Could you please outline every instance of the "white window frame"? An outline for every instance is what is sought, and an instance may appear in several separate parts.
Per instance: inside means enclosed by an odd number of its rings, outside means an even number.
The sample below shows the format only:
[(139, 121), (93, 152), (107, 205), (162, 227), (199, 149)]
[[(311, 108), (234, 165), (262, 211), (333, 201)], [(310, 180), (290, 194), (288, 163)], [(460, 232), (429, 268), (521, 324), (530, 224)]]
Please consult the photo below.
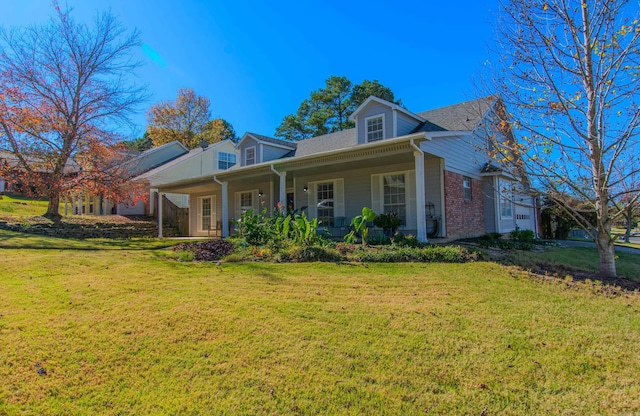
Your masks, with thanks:
[(385, 184), (384, 186), (385, 177), (389, 176), (398, 176), (402, 175), (404, 182), (404, 200), (402, 204), (404, 204), (404, 217), (401, 226), (406, 227), (407, 223), (408, 200), (409, 198), (408, 189), (408, 176), (406, 172), (396, 172), (392, 173), (382, 174), (382, 186), (380, 194), (381, 196), (382, 213), (386, 213), (385, 206), (388, 205), (395, 205), (399, 207), (400, 203), (386, 204), (385, 201)]
[[(324, 226), (332, 226), (335, 221), (336, 214), (335, 216), (336, 208), (335, 210), (336, 190), (337, 186), (335, 181), (332, 180), (328, 181), (320, 181), (316, 182), (315, 191), (316, 211), (317, 217), (320, 221), (320, 216), (318, 213), (318, 209), (324, 209), (331, 210), (332, 216), (326, 218), (331, 218), (331, 223), (329, 224), (323, 223), (319, 225)], [(331, 184), (331, 194), (334, 196), (331, 199), (332, 207), (324, 207), (320, 208), (318, 205), (326, 199), (320, 200), (317, 193), (321, 191), (318, 190), (319, 185), (324, 185), (326, 184)]]
[[(472, 178), (468, 176), (463, 176), (463, 197), (465, 201), (472, 201), (473, 196), (472, 189)], [(468, 192), (468, 197), (467, 195)]]
[[(235, 153), (219, 151), (218, 153), (217, 151), (218, 158), (217, 156), (218, 162), (218, 169), (221, 170), (226, 170), (236, 165), (237, 163), (237, 156)], [(231, 164), (230, 165), (231, 161), (227, 160), (223, 160), (223, 156), (224, 154), (224, 157), (233, 156), (233, 163)], [(225, 168), (221, 167), (221, 163), (225, 163), (228, 165)]]
[[(500, 216), (501, 220), (513, 219), (514, 217), (513, 193), (512, 184), (508, 181), (499, 180), (499, 202)], [(507, 216), (505, 214), (505, 209), (503, 209), (507, 207), (509, 208)]]
[[(251, 190), (252, 191), (243, 191), (239, 192), (239, 203), (240, 201), (239, 212), (243, 214), (249, 210), (253, 210), (254, 208), (254, 203), (253, 199), (255, 191)], [(249, 195), (251, 200), (249, 205), (242, 205), (242, 202), (243, 196), (247, 196), (245, 195)]]
[[(366, 142), (373, 142), (383, 140), (386, 138), (386, 133), (385, 135), (386, 129), (385, 130), (386, 124), (385, 115), (383, 112), (382, 114), (378, 114), (373, 116), (365, 117), (364, 121), (365, 139)], [(380, 117), (382, 120), (382, 126), (381, 133), (382, 131), (382, 136), (380, 139), (372, 140), (369, 139), (370, 132), (368, 130), (368, 125), (369, 120), (375, 119), (379, 119)], [(374, 132), (378, 132), (377, 130)]]
[[(215, 208), (216, 200), (215, 195), (208, 195), (199, 197), (197, 202), (198, 206), (197, 208), (198, 212), (198, 230), (202, 232), (209, 231), (215, 225), (216, 217), (216, 206)], [(208, 216), (210, 218), (209, 223), (209, 228), (205, 228), (203, 219), (205, 218), (203, 204), (206, 199), (210, 199), (210, 212)]]
[[(244, 149), (244, 162), (245, 166), (256, 164), (256, 146), (252, 146)], [(249, 150), (253, 150), (253, 156), (252, 161), (251, 163), (247, 162), (249, 161), (248, 154)]]

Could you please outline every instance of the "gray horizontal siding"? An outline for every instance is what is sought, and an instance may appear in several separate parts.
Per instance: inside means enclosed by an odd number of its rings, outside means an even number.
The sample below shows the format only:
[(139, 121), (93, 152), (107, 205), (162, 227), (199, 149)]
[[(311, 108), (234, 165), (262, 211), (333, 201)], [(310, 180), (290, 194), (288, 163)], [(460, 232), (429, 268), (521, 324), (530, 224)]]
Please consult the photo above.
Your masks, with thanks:
[(478, 179), (481, 166), (486, 163), (488, 157), (486, 153), (483, 149), (483, 141), (474, 135), (466, 135), (459, 137), (454, 137), (434, 138), (421, 144), (421, 149), (428, 153), (445, 159), (445, 170), (472, 177)]
[(419, 124), (419, 122), (412, 118), (407, 116), (401, 112), (397, 111), (397, 136), (401, 136), (409, 134)]
[(385, 127), (385, 138), (389, 138), (393, 137), (393, 116), (391, 108), (385, 105), (372, 101), (358, 113), (357, 120), (357, 141), (359, 144), (366, 143), (366, 126), (365, 119), (368, 117), (384, 114), (385, 120), (384, 119)]
[(263, 152), (261, 161), (266, 162), (266, 161), (275, 160), (280, 158), (292, 150), (278, 148), (271, 146), (267, 144), (263, 144), (262, 149)]

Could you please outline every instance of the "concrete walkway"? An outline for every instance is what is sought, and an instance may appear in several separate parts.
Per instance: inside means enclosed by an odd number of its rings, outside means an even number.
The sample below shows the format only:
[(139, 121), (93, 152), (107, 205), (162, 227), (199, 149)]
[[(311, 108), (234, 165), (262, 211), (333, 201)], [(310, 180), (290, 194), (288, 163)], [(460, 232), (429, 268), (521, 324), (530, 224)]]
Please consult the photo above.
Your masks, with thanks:
[[(564, 247), (587, 247), (596, 248), (595, 242), (587, 241), (565, 240), (558, 240), (556, 241)], [(640, 254), (640, 249), (630, 247), (626, 247), (615, 245), (615, 252), (620, 252), (634, 254)]]

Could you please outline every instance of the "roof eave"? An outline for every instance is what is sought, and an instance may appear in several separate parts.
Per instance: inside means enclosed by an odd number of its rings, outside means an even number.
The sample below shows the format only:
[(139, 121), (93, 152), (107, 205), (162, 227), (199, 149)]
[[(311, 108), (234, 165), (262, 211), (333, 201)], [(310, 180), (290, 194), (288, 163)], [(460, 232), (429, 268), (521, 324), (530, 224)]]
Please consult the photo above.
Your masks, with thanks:
[(263, 168), (270, 168), (271, 165), (276, 166), (292, 162), (297, 162), (307, 160), (311, 160), (336, 154), (340, 154), (354, 150), (360, 150), (378, 147), (382, 147), (413, 139), (418, 139), (418, 143), (424, 140), (430, 140), (423, 131), (390, 139), (386, 139), (364, 144), (359, 144), (334, 150), (315, 153), (311, 155), (278, 159), (272, 160), (249, 166), (239, 167), (235, 169), (230, 169), (215, 175), (220, 178), (233, 175), (242, 172), (242, 173), (249, 172)]

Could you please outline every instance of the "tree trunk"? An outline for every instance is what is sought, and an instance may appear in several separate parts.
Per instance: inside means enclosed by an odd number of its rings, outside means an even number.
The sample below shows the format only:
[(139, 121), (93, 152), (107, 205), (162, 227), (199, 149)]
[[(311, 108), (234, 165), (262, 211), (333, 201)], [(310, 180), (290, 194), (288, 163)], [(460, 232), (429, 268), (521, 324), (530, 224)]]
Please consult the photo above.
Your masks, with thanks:
[(603, 277), (616, 277), (615, 250), (613, 241), (608, 233), (604, 230), (598, 230), (598, 235), (596, 240), (600, 261), (600, 275)]
[(629, 204), (626, 211), (627, 211), (625, 215), (624, 216), (626, 224), (626, 230), (624, 238), (624, 242), (629, 243), (630, 241), (630, 236), (632, 227), (633, 213), (633, 205)]
[(49, 195), (49, 200), (46, 214), (44, 216), (56, 222), (60, 221), (61, 217), (59, 210), (60, 201), (60, 197), (59, 193), (54, 195)]

